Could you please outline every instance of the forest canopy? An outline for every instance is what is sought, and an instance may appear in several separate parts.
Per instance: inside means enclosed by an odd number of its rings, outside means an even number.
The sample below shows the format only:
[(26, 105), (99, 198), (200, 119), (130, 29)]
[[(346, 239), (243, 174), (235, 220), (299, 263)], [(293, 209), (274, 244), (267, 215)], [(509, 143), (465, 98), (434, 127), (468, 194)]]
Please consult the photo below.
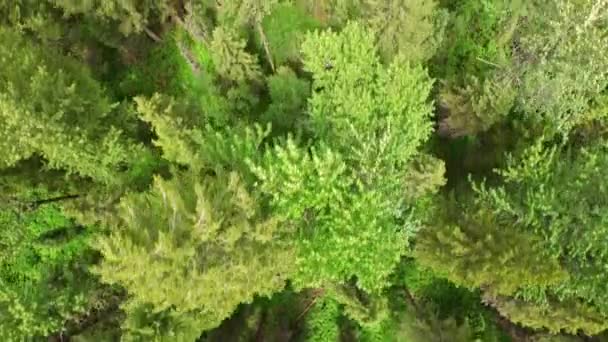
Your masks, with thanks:
[(608, 179), (608, 19), (607, 0), (0, 0), (0, 338), (4, 341), (238, 341), (489, 342), (608, 341)]

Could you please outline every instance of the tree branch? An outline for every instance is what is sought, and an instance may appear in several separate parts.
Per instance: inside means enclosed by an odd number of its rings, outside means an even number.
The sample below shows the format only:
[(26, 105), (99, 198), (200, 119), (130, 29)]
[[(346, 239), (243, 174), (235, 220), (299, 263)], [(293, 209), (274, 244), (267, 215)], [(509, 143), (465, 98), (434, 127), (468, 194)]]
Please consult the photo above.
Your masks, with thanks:
[(275, 68), (270, 50), (268, 41), (261, 24), (261, 23), (260, 19), (256, 20), (256, 27), (260, 36), (261, 41), (263, 45), (266, 55), (268, 61), (270, 65), (272, 71), (275, 72)]
[(162, 39), (155, 33), (148, 28), (146, 27), (144, 27), (144, 31), (148, 36), (149, 37), (157, 43), (162, 41)]

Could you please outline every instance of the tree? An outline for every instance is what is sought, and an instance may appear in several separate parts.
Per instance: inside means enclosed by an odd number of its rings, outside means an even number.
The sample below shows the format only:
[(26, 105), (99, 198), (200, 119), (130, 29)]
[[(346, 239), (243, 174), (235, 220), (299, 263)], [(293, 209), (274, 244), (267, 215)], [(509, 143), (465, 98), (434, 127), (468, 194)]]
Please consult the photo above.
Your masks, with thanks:
[(4, 61), (0, 67), (3, 77), (0, 81), (0, 131), (3, 137), (0, 143), (1, 158), (0, 166), (7, 167), (15, 165), (18, 161), (37, 156), (44, 158), (49, 168), (60, 169), (105, 184), (120, 182), (119, 171), (129, 165), (128, 159), (138, 153), (138, 147), (122, 136), (119, 128), (114, 126), (110, 114), (115, 106), (108, 98), (99, 84), (93, 79), (85, 68), (72, 59), (63, 56), (51, 47), (44, 48), (36, 45), (16, 32), (0, 28), (0, 39), (3, 43), (0, 49), (0, 58)]
[(340, 333), (339, 328), (338, 321), (340, 314), (340, 308), (339, 303), (328, 297), (324, 297), (317, 300), (310, 305), (314, 305), (307, 315), (306, 324), (306, 331), (307, 341), (318, 342), (339, 340)]
[(300, 61), (301, 57), (300, 47), (305, 37), (306, 32), (319, 28), (322, 25), (302, 9), (291, 4), (280, 4), (274, 8), (272, 12), (263, 18), (262, 25), (264, 36), (259, 33), (256, 36), (258, 43), (262, 49), (267, 48), (272, 57), (272, 61), (278, 66), (288, 63), (295, 63)]
[[(555, 133), (566, 134), (573, 127), (585, 119), (584, 113), (589, 109), (589, 102), (599, 95), (608, 85), (606, 74), (608, 59), (604, 52), (608, 47), (606, 24), (608, 18), (605, 14), (608, 9), (608, 4), (604, 1), (586, 0), (582, 1), (562, 0), (555, 0), (546, 2), (531, 3), (530, 15), (538, 15), (539, 20), (525, 22), (521, 27), (521, 36), (516, 42), (514, 53), (514, 71), (520, 85), (520, 93), (517, 104), (520, 109), (534, 121), (540, 121), (545, 126), (541, 129), (547, 134)], [(587, 67), (580, 68), (581, 64)]]
[(103, 281), (124, 287), (133, 298), (124, 306), (128, 316), (123, 326), (126, 335), (133, 339), (151, 337), (170, 340), (176, 336), (186, 340), (196, 339), (201, 332), (218, 326), (223, 319), (229, 317), (240, 303), (250, 303), (256, 295), (267, 296), (283, 288), (292, 271), (293, 254), (289, 239), (284, 238), (291, 233), (279, 224), (278, 220), (266, 215), (259, 204), (257, 194), (249, 191), (247, 160), (255, 160), (262, 140), (268, 133), (260, 128), (231, 126), (215, 129), (211, 123), (201, 127), (206, 118), (190, 114), (188, 106), (181, 106), (167, 97), (157, 95), (149, 99), (137, 98), (138, 110), (143, 120), (150, 123), (156, 134), (155, 144), (162, 150), (164, 158), (175, 166), (168, 179), (156, 177), (153, 188), (148, 191), (123, 197), (115, 220), (110, 222), (112, 233), (100, 239), (98, 246), (104, 257), (104, 261), (97, 270)]
[[(88, 271), (87, 267), (94, 262), (94, 255), (89, 247), (91, 231), (81, 226), (61, 213), (60, 208), (56, 203), (48, 203), (29, 209), (14, 207), (0, 209), (0, 239), (2, 243), (0, 254), (0, 334), (5, 338), (12, 340), (23, 340), (42, 337), (66, 331), (68, 323), (76, 320), (80, 316), (89, 314), (94, 306), (102, 304), (99, 298), (104, 289)], [(40, 196), (53, 196), (40, 189), (26, 195), (31, 202)]]
[(442, 43), (443, 33), (448, 17), (447, 12), (438, 8), (437, 2), (433, 0), (417, 0), (413, 1), (397, 0), (366, 0), (364, 3), (363, 18), (376, 33), (379, 52), (384, 60), (389, 60), (399, 53), (403, 54), (407, 60), (414, 64), (420, 62), (424, 62), (431, 58)]
[(594, 308), (587, 304), (576, 300), (560, 301), (552, 301), (542, 305), (515, 298), (485, 296), (484, 301), (490, 305), (494, 306), (500, 314), (507, 318), (512, 322), (521, 324), (536, 329), (545, 329), (554, 334), (558, 334), (563, 331), (572, 334), (576, 334), (581, 331), (588, 335), (595, 335), (607, 329), (606, 316), (600, 313)]
[[(123, 286), (131, 296), (127, 307), (127, 334), (136, 334), (138, 325), (155, 323), (157, 314), (178, 322), (185, 320), (188, 331), (200, 332), (216, 327), (225, 318), (231, 315), (239, 304), (252, 302), (254, 295), (267, 296), (284, 287), (292, 269), (290, 245), (284, 243), (276, 220), (264, 217), (257, 208), (256, 199), (249, 194), (235, 173), (212, 177), (202, 177), (196, 173), (177, 173), (172, 180), (156, 179), (153, 188), (147, 193), (128, 196), (122, 200), (119, 213), (121, 223), (110, 236), (101, 238), (98, 245), (105, 261), (96, 269), (104, 282)], [(179, 325), (155, 333), (169, 338), (171, 333), (180, 334), (181, 329)], [(149, 317), (136, 324), (134, 320), (143, 313)]]
[[(454, 136), (469, 134), (485, 131), (494, 124), (505, 120), (511, 111), (517, 112), (522, 134), (535, 136), (556, 134), (567, 135), (573, 127), (584, 124), (588, 117), (589, 106), (607, 86), (605, 71), (608, 67), (608, 60), (603, 52), (608, 46), (604, 13), (608, 5), (602, 1), (591, 1), (554, 0), (543, 2), (529, 2), (513, 1), (507, 6), (474, 2), (479, 6), (496, 10), (503, 15), (481, 16), (487, 26), (480, 38), (456, 37), (446, 53), (446, 87), (441, 96), (443, 104), (449, 112), (449, 117), (443, 122), (445, 131)], [(470, 4), (461, 8), (456, 18), (458, 26), (462, 25), (469, 33), (469, 22), (477, 22), (477, 12), (471, 12)], [(467, 77), (449, 76), (453, 72)], [(529, 20), (532, 16), (539, 20)], [(467, 73), (457, 72), (464, 69)], [(581, 65), (587, 66), (583, 71)]]
[(146, 0), (142, 1), (138, 0), (112, 0), (99, 2), (87, 1), (65, 0), (47, 0), (55, 6), (63, 9), (66, 14), (71, 15), (81, 14), (105, 21), (115, 21), (119, 23), (119, 28), (122, 33), (127, 35), (144, 31), (150, 23), (162, 23), (170, 17), (179, 13), (181, 9), (176, 7), (175, 2), (168, 0)]
[(431, 107), (427, 99), (432, 82), (422, 68), (402, 63), (403, 59), (398, 57), (389, 67), (381, 65), (374, 45), (372, 32), (352, 22), (339, 33), (330, 32), (310, 33), (302, 48), (306, 70), (313, 75), (313, 93), (309, 103), (309, 128), (316, 137), (311, 146), (301, 147), (291, 138), (267, 151), (261, 163), (252, 163), (252, 169), (259, 180), (258, 189), (267, 196), (273, 213), (282, 223), (298, 232), (296, 261), (298, 272), (293, 281), (300, 287), (321, 287), (326, 283), (341, 283), (354, 276), (359, 287), (367, 291), (378, 291), (385, 286), (387, 277), (407, 248), (407, 238), (416, 230), (415, 218), (410, 218), (410, 203), (404, 200), (404, 192), (410, 184), (406, 183), (408, 169), (418, 153), (417, 149), (428, 137), (431, 131), (430, 113)]
[(512, 295), (522, 288), (534, 286), (545, 287), (558, 284), (569, 276), (561, 267), (557, 258), (552, 258), (544, 251), (540, 242), (534, 235), (510, 230), (490, 213), (479, 212), (470, 214), (471, 218), (458, 218), (458, 214), (446, 219), (452, 224), (432, 224), (417, 235), (415, 256), (418, 261), (456, 284), (474, 289), (480, 288), (489, 293)]
[(285, 133), (298, 130), (305, 129), (307, 102), (311, 92), (311, 86), (309, 81), (298, 77), (292, 70), (287, 67), (280, 67), (276, 74), (267, 78), (267, 82), (271, 102), (262, 117), (264, 121), (272, 123), (274, 133)]
[[(606, 143), (599, 141), (590, 147), (578, 149), (555, 146), (544, 147), (541, 140), (518, 157), (511, 157), (505, 167), (499, 171), (504, 183), (496, 187), (476, 186), (478, 208), (487, 216), (493, 217), (499, 224), (485, 224), (479, 218), (463, 227), (479, 226), (484, 234), (494, 234), (493, 227), (509, 227), (498, 231), (511, 236), (496, 241), (520, 241), (509, 248), (501, 247), (492, 253), (493, 245), (490, 240), (478, 246), (486, 252), (479, 251), (473, 254), (477, 260), (484, 253), (490, 255), (486, 264), (482, 263), (471, 270), (471, 257), (462, 254), (443, 259), (443, 265), (436, 261), (434, 253), (441, 255), (439, 248), (434, 246), (426, 258), (423, 254), (420, 258), (449, 273), (449, 277), (468, 286), (478, 286), (492, 296), (499, 295), (517, 297), (517, 305), (499, 303), (515, 303), (511, 299), (499, 300), (496, 307), (517, 322), (534, 327), (544, 326), (552, 330), (564, 329), (571, 332), (582, 328), (588, 333), (595, 333), (605, 328), (606, 304), (606, 293), (603, 289), (606, 255), (601, 236), (604, 229), (606, 188), (603, 179), (594, 176), (607, 165)], [(496, 278), (496, 266), (518, 255), (515, 251), (520, 247), (522, 260), (512, 263), (513, 269)], [(449, 265), (460, 264), (469, 268), (464, 279)], [(463, 232), (457, 229), (451, 236), (441, 240), (451, 243)], [(541, 312), (552, 311), (556, 314), (554, 319), (540, 319)], [(486, 276), (491, 282), (465, 278), (471, 276), (475, 277), (489, 271)], [(421, 239), (419, 247), (422, 252), (430, 245)], [(493, 283), (507, 281), (508, 288)], [(475, 245), (467, 242), (468, 249)]]

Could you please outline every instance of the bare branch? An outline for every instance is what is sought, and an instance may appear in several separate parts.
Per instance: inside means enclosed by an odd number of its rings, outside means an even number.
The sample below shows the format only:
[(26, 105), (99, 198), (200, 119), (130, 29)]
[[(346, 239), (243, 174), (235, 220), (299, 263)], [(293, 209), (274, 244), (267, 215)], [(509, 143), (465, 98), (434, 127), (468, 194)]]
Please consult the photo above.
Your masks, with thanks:
[(155, 33), (148, 28), (146, 27), (144, 27), (144, 31), (148, 36), (149, 37), (157, 43), (162, 41), (162, 39)]
[(275, 72), (275, 68), (270, 50), (268, 41), (266, 36), (263, 30), (260, 20), (256, 20), (256, 27), (260, 36), (266, 55), (268, 61), (270, 65), (272, 71)]

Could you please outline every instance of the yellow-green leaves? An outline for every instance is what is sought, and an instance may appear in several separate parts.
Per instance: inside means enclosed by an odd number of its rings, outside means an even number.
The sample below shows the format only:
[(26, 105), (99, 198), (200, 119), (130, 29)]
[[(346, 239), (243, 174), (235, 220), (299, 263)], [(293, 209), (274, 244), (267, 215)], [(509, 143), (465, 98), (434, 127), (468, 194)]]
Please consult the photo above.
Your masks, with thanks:
[(121, 223), (110, 236), (102, 238), (98, 245), (104, 256), (104, 262), (97, 270), (104, 282), (120, 285), (126, 289), (131, 297), (130, 311), (147, 305), (156, 313), (164, 312), (177, 317), (196, 318), (194, 323), (199, 332), (216, 326), (233, 312), (239, 304), (251, 302), (255, 295), (269, 295), (281, 289), (292, 272), (293, 262), (292, 252), (286, 241), (281, 239), (276, 220), (264, 218), (259, 210), (256, 199), (249, 194), (236, 173), (202, 178), (192, 173), (178, 173), (173, 180), (156, 179), (153, 188), (147, 193), (131, 195), (122, 200), (120, 212)]
[[(431, 104), (427, 99), (432, 83), (425, 70), (419, 66), (411, 66), (399, 55), (390, 66), (381, 65), (372, 32), (357, 23), (350, 23), (339, 33), (328, 31), (310, 33), (302, 46), (305, 68), (313, 77), (313, 93), (308, 106), (308, 116), (315, 139), (310, 147), (299, 146), (292, 138), (268, 151), (260, 164), (252, 163), (252, 168), (259, 180), (258, 189), (268, 197), (272, 212), (286, 226), (297, 230), (297, 273), (293, 279), (298, 287), (321, 286), (326, 283), (340, 283), (354, 278), (361, 289), (372, 292), (381, 291), (394, 267), (404, 253), (408, 244), (407, 238), (415, 228), (415, 222), (403, 222), (404, 213), (410, 209), (405, 203), (405, 189), (413, 184), (406, 184), (408, 164), (431, 133)], [(427, 194), (420, 186), (421, 191), (409, 199), (418, 198)], [(436, 189), (437, 183), (427, 188)], [(418, 170), (423, 174), (430, 170)]]

